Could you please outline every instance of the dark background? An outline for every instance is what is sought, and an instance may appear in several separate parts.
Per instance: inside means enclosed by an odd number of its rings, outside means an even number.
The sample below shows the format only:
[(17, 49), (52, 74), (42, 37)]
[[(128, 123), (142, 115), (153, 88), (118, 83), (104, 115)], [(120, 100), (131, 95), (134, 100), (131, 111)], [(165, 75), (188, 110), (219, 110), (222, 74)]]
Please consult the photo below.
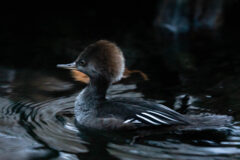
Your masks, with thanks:
[[(68, 11), (61, 9), (58, 11), (38, 11), (21, 9), (21, 11), (14, 10), (3, 12), (0, 16), (1, 21), (0, 32), (0, 45), (1, 49), (0, 60), (0, 64), (16, 68), (17, 67), (41, 67), (54, 67), (58, 63), (73, 60), (77, 54), (71, 50), (80, 50), (90, 43), (100, 39), (106, 39), (114, 41), (122, 47), (126, 56), (130, 58), (130, 66), (136, 63), (133, 59), (139, 59), (148, 57), (144, 63), (155, 64), (156, 58), (161, 62), (162, 56), (164, 49), (175, 48), (189, 52), (193, 48), (198, 51), (200, 47), (203, 55), (205, 51), (203, 48), (212, 49), (232, 48), (239, 49), (238, 45), (239, 33), (239, 0), (223, 1), (211, 1), (213, 2), (195, 0), (191, 1), (166, 0), (160, 1), (154, 0), (152, 1), (123, 1), (105, 2), (107, 1), (96, 2), (88, 1), (82, 2)], [(160, 25), (165, 24), (169, 24), (176, 27), (187, 19), (188, 23), (183, 23), (182, 25), (185, 30), (180, 28), (177, 33), (172, 32)], [(217, 17), (219, 25), (215, 28), (216, 24), (205, 26), (201, 19), (208, 21)], [(141, 66), (136, 65), (142, 69), (149, 66)], [(198, 22), (200, 27), (193, 26)], [(177, 23), (173, 24), (174, 19), (177, 19)], [(220, 13), (214, 13), (215, 9)], [(211, 53), (213, 56), (218, 53)], [(174, 53), (171, 57), (175, 57)]]
[(1, 20), (0, 39), (1, 48), (0, 63), (5, 65), (9, 65), (15, 67), (24, 67), (28, 66), (35, 67), (41, 66), (48, 67), (56, 64), (62, 59), (68, 60), (74, 56), (69, 56), (68, 49), (71, 48), (77, 48), (81, 49), (90, 43), (100, 39), (105, 39), (112, 40), (118, 43), (123, 42), (130, 32), (138, 33), (140, 38), (149, 30), (153, 27), (153, 21), (156, 14), (157, 6), (157, 1), (153, 1), (149, 3), (133, 2), (123, 2), (119, 1), (113, 2), (94, 2), (90, 1), (88, 2), (80, 3), (78, 6), (68, 11), (59, 9), (58, 11), (31, 11), (25, 10), (19, 11), (13, 10), (2, 13), (0, 17)]

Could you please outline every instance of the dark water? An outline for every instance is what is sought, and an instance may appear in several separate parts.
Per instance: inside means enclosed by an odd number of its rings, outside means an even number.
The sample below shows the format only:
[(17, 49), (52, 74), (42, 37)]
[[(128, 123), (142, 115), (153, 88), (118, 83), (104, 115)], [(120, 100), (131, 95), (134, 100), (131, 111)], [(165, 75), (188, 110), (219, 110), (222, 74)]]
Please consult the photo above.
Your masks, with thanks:
[[(109, 90), (108, 96), (112, 97), (116, 96), (139, 97), (143, 97), (170, 106), (176, 109), (187, 104), (187, 109), (183, 112), (190, 115), (207, 114), (214, 119), (217, 115), (224, 115), (233, 116), (234, 119), (232, 123), (226, 126), (216, 128), (204, 129), (200, 127), (195, 130), (189, 131), (179, 131), (167, 133), (153, 133), (143, 137), (136, 137), (137, 133), (114, 133), (96, 132), (85, 129), (77, 130), (74, 124), (73, 104), (77, 93), (86, 85), (82, 83), (74, 81), (68, 71), (64, 71), (55, 69), (51, 70), (15, 69), (4, 67), (0, 68), (0, 149), (0, 160), (7, 160), (43, 159), (64, 160), (87, 159), (117, 159), (134, 160), (143, 159), (154, 160), (158, 159), (199, 160), (211, 160), (240, 159), (240, 131), (239, 120), (240, 116), (239, 109), (240, 103), (239, 62), (235, 55), (226, 62), (220, 52), (218, 57), (210, 58), (204, 61), (200, 61), (205, 65), (199, 65), (198, 63), (191, 60), (191, 56), (186, 53), (179, 53), (184, 59), (178, 58), (178, 64), (182, 69), (177, 72), (169, 72), (164, 76), (164, 72), (154, 70), (154, 65), (150, 69), (146, 68), (145, 72), (149, 75), (150, 81), (144, 81), (138, 76), (134, 75), (112, 86)], [(177, 60), (167, 59), (172, 62)], [(174, 67), (170, 65), (169, 68)]]

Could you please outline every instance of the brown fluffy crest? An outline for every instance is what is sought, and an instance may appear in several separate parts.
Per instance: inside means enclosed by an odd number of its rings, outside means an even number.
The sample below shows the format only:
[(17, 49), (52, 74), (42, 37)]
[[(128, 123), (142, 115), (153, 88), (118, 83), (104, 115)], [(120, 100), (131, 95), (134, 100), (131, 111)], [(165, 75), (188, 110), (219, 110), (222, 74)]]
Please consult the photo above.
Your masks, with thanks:
[(105, 40), (100, 40), (89, 46), (85, 52), (86, 52), (91, 55), (89, 55), (96, 72), (97, 72), (100, 74), (102, 74), (111, 80), (111, 82), (115, 82), (121, 79), (125, 68), (125, 64), (123, 54), (121, 50), (115, 43)]

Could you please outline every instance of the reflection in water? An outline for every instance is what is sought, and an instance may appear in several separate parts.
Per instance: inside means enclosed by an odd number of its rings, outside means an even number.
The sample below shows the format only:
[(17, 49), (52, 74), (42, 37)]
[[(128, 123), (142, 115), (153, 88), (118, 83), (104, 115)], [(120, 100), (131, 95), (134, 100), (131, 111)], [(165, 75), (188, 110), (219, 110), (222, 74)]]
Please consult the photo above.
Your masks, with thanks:
[[(85, 83), (89, 83), (89, 77), (85, 74), (79, 71), (75, 70), (71, 70), (72, 77), (76, 80), (74, 81), (79, 81)], [(135, 74), (139, 74), (143, 80), (148, 80), (148, 76), (146, 74), (139, 70), (128, 70), (126, 67), (123, 75), (123, 78), (128, 78), (132, 75)]]
[[(53, 158), (57, 160), (97, 159), (100, 157), (104, 159), (197, 159), (229, 159), (229, 157), (236, 159), (240, 158), (240, 128), (237, 122), (229, 126), (221, 127), (215, 124), (217, 128), (213, 128), (213, 124), (208, 128), (210, 121), (219, 118), (219, 124), (223, 120), (229, 118), (226, 116), (217, 116), (213, 114), (202, 114), (206, 121), (206, 125), (200, 126), (186, 130), (180, 130), (168, 132), (149, 131), (140, 132), (136, 133), (132, 132), (124, 133), (110, 133), (90, 130), (85, 128), (81, 129), (77, 129), (74, 124), (74, 117), (73, 110), (75, 98), (77, 94), (76, 91), (80, 90), (85, 85), (79, 85), (71, 79), (65, 79), (58, 76), (58, 75), (38, 73), (42, 77), (37, 79), (37, 72), (32, 73), (34, 80), (39, 79), (30, 84), (26, 79), (30, 71), (20, 72), (12, 70), (4, 69), (4, 74), (13, 78), (1, 77), (1, 86), (7, 86), (15, 93), (1, 90), (0, 105), (0, 159), (38, 159), (49, 159)], [(199, 106), (204, 101), (212, 101), (213, 98), (205, 95), (201, 96), (195, 96), (189, 95), (185, 101), (186, 94), (176, 95), (174, 102), (174, 106), (179, 108), (184, 103), (188, 105), (186, 113), (191, 115), (200, 113), (211, 112), (210, 108), (205, 109)], [(119, 83), (113, 85), (108, 92), (108, 97), (122, 96), (144, 98), (144, 93), (139, 90), (143, 81), (136, 85), (136, 83), (131, 83), (132, 80), (127, 79)], [(42, 93), (47, 98), (40, 98)], [(47, 85), (47, 91), (43, 86)], [(63, 73), (70, 76), (68, 72)], [(35, 95), (40, 94), (40, 96)]]

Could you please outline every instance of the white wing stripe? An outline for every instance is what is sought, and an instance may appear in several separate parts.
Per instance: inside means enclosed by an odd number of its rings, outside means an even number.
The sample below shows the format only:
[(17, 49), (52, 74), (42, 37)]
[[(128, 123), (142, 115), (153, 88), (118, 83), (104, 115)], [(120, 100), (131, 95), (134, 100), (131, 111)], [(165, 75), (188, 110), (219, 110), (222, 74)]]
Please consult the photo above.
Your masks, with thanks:
[(130, 119), (128, 119), (123, 122), (124, 123), (128, 123), (132, 121), (134, 119), (132, 118)]
[(168, 124), (168, 123), (158, 118), (154, 117), (154, 116), (147, 113), (142, 112), (141, 114), (145, 115), (161, 123)]
[(159, 107), (161, 107), (171, 112), (173, 112), (178, 113), (168, 107), (164, 105), (160, 104), (159, 105), (158, 103)]
[(177, 121), (177, 120), (171, 118), (157, 112), (155, 112), (150, 110), (146, 111), (154, 114), (156, 114), (170, 120), (178, 122)]
[(155, 125), (159, 125), (159, 123), (156, 123), (148, 119), (147, 118), (140, 115), (136, 114), (136, 116), (146, 121)]
[(139, 123), (137, 124), (143, 123), (138, 120), (134, 120), (134, 121), (131, 122), (134, 123)]

